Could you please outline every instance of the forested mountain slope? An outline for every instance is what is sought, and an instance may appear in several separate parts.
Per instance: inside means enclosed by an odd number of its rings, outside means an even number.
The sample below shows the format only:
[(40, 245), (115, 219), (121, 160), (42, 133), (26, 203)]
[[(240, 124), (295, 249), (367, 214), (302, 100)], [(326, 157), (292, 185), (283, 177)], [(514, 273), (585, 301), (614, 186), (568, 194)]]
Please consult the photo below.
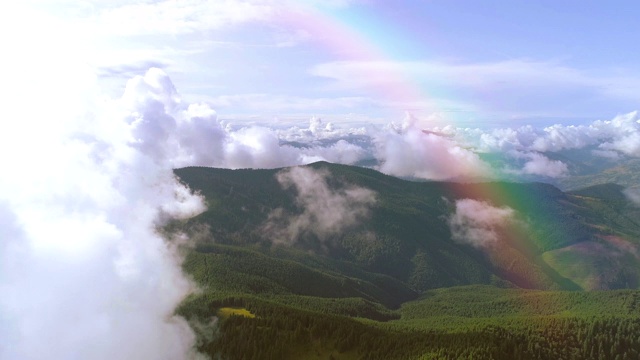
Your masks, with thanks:
[[(565, 193), (550, 185), (539, 183), (499, 183), (465, 184), (434, 182), (410, 182), (385, 175), (369, 169), (324, 163), (316, 163), (306, 168), (322, 174), (305, 185), (312, 190), (282, 185), (277, 178), (278, 170), (235, 170), (204, 168), (184, 168), (175, 171), (182, 181), (205, 197), (209, 209), (182, 226), (192, 232), (207, 226), (208, 232), (201, 244), (221, 244), (243, 246), (283, 259), (292, 260), (322, 271), (337, 269), (336, 265), (325, 263), (339, 261), (363, 271), (390, 276), (417, 292), (432, 288), (469, 284), (485, 284), (505, 280), (520, 287), (547, 289), (582, 289), (637, 287), (639, 276), (635, 268), (640, 226), (618, 186), (608, 192), (614, 194), (604, 198), (589, 190)], [(577, 254), (590, 254), (594, 251), (608, 261), (614, 259), (619, 266), (608, 267), (604, 276), (586, 279), (581, 274), (573, 275), (570, 269), (583, 266), (598, 267), (598, 259), (590, 259), (584, 264)], [(325, 212), (336, 212), (337, 216), (348, 217), (350, 212), (367, 212), (348, 223), (334, 222), (328, 227), (307, 208), (326, 206)], [(479, 214), (465, 214), (460, 223), (452, 224), (454, 214), (462, 212), (462, 200), (471, 200)], [(485, 219), (472, 217), (496, 209), (508, 210), (509, 216), (490, 223)], [(353, 205), (358, 199), (349, 199), (347, 191), (371, 191), (372, 202)], [(489, 245), (468, 240), (464, 236), (485, 231), (495, 238)], [(329, 197), (337, 198), (335, 205), (325, 201)], [(299, 252), (312, 255), (302, 257)]]
[(438, 182), (413, 182), (391, 177), (372, 170), (322, 162), (299, 168), (268, 170), (234, 170), (192, 167), (174, 170), (179, 179), (205, 198), (208, 210), (189, 220), (169, 224), (165, 231), (186, 234), (193, 241), (186, 253), (183, 266), (202, 290), (185, 300), (177, 312), (188, 318), (199, 335), (201, 352), (232, 359), (583, 359), (636, 358), (640, 353), (640, 345), (635, 334), (640, 327), (640, 292), (635, 290), (579, 291), (638, 287), (640, 277), (638, 212), (622, 193), (623, 187), (608, 184), (566, 193), (546, 183), (493, 183), (469, 184)]

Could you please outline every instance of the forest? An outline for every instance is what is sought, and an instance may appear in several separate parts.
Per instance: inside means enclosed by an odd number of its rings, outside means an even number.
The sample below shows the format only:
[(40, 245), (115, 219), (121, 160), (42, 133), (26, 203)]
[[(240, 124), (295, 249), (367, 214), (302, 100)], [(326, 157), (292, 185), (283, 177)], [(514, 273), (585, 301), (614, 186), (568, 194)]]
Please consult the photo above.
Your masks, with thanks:
[[(391, 177), (366, 169), (318, 162), (307, 167), (322, 174), (329, 195), (346, 193), (340, 189), (365, 188), (375, 193), (376, 199), (365, 217), (328, 235), (309, 229), (298, 232), (294, 241), (276, 241), (272, 238), (283, 234), (264, 231), (275, 209), (282, 209), (292, 218), (305, 212), (300, 188), (283, 187), (277, 180), (279, 170), (229, 170), (205, 168), (177, 169), (175, 175), (206, 199), (208, 210), (189, 220), (170, 223), (163, 231), (188, 233), (196, 242), (184, 252), (183, 268), (201, 288), (184, 301), (178, 310), (198, 333), (200, 351), (214, 358), (231, 359), (637, 359), (640, 355), (640, 303), (637, 243), (640, 227), (636, 220), (637, 211), (626, 203), (619, 186), (601, 185), (565, 193), (548, 184), (503, 183), (465, 184), (408, 181)], [(498, 229), (500, 251), (456, 241), (447, 219), (460, 199), (475, 199), (515, 213), (524, 230)]]

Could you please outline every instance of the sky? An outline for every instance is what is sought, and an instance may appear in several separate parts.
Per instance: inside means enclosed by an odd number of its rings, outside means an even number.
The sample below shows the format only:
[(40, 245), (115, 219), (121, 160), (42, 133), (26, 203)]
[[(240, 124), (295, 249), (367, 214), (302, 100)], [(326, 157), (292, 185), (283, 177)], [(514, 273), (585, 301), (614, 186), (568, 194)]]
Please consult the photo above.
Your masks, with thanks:
[(113, 95), (122, 91), (126, 80), (154, 66), (167, 72), (185, 101), (208, 103), (222, 119), (274, 124), (290, 121), (306, 121), (313, 116), (340, 123), (386, 123), (403, 118), (405, 112), (437, 124), (477, 127), (568, 124), (584, 123), (638, 110), (640, 72), (634, 50), (634, 31), (639, 5), (631, 1), (599, 2), (563, 1), (393, 1), (354, 0), (318, 1), (223, 0), (217, 1), (113, 1), (33, 0), (24, 5), (2, 5), (10, 10), (2, 12), (11, 20), (3, 26), (12, 34), (43, 32), (43, 26), (16, 24), (15, 7), (32, 17), (36, 12), (46, 19), (56, 43), (80, 58), (94, 70)]
[[(203, 199), (179, 182), (172, 173), (175, 168), (194, 165), (228, 168), (278, 168), (321, 161), (367, 166), (394, 176), (427, 180), (517, 179), (551, 181), (576, 175), (567, 151), (603, 168), (640, 158), (639, 71), (635, 56), (635, 30), (638, 5), (632, 2), (522, 1), (410, 1), (140, 0), (27, 0), (0, 3), (0, 99), (0, 294), (0, 345), (0, 359), (200, 359), (194, 348), (195, 334), (185, 319), (175, 316), (175, 307), (197, 288), (181, 270), (182, 248), (191, 244), (186, 234), (159, 232), (168, 221), (192, 217), (206, 208)], [(307, 211), (299, 219), (277, 218), (283, 225), (274, 231), (295, 232), (324, 209), (337, 206), (355, 212), (354, 221), (375, 201), (369, 192), (335, 193), (312, 207), (307, 199), (326, 193), (324, 175), (293, 170), (279, 179), (283, 186), (296, 186)], [(467, 214), (486, 207), (495, 217), (471, 224), (483, 231), (510, 214), (485, 204), (463, 203), (457, 224), (470, 224)], [(326, 223), (340, 227), (350, 217), (328, 218)], [(626, 193), (637, 201), (637, 188)]]

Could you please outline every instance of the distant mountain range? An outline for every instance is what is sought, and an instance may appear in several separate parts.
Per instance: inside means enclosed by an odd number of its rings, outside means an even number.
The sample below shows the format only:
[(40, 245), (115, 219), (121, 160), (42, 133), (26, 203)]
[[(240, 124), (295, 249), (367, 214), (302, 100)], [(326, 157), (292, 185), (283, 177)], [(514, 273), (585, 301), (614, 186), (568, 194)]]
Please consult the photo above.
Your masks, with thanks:
[[(593, 153), (598, 151), (598, 147), (589, 147), (582, 149), (571, 149), (552, 152), (545, 152), (539, 153), (552, 161), (559, 161), (567, 166), (567, 175), (556, 178), (519, 173), (515, 174), (502, 173), (500, 176), (506, 181), (536, 181), (550, 183), (565, 191), (571, 191), (595, 185), (600, 185), (610, 183), (630, 187), (640, 187), (640, 159), (621, 155), (617, 158), (613, 159), (595, 155)], [(503, 169), (507, 168), (518, 169), (522, 167), (518, 160), (504, 154), (488, 153), (481, 153), (481, 158), (496, 169)]]

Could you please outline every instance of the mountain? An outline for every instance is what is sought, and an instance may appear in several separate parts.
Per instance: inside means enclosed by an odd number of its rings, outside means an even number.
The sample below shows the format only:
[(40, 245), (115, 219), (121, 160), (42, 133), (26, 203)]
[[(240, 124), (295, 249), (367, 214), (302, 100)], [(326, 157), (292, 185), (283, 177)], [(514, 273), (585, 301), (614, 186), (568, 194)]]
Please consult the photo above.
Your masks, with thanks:
[[(340, 262), (364, 271), (393, 278), (416, 292), (447, 286), (475, 284), (510, 283), (519, 287), (545, 289), (584, 289), (634, 287), (639, 283), (640, 273), (628, 267), (636, 265), (635, 255), (640, 231), (640, 223), (630, 213), (621, 187), (611, 186), (604, 198), (595, 189), (564, 193), (551, 185), (540, 183), (496, 183), (466, 184), (439, 182), (412, 182), (391, 177), (369, 169), (320, 162), (307, 166), (310, 170), (324, 174), (319, 183), (310, 185), (338, 194), (345, 189), (365, 189), (374, 193), (376, 198), (366, 217), (335, 232), (319, 233), (312, 222), (299, 230), (292, 240), (281, 225), (278, 231), (268, 231), (289, 218), (299, 217), (304, 211), (294, 187), (284, 188), (275, 177), (281, 170), (237, 170), (202, 168), (179, 168), (174, 172), (185, 184), (205, 197), (209, 209), (181, 226), (190, 231), (207, 227), (210, 237), (199, 245), (220, 244), (245, 247), (280, 259), (296, 261), (313, 268), (337, 268), (335, 262)], [(500, 228), (501, 224), (493, 224), (488, 228), (470, 229), (496, 231), (501, 234), (499, 250), (471, 246), (467, 243), (453, 240), (449, 222), (456, 209), (456, 201), (469, 199), (486, 204), (492, 208), (509, 208), (519, 224), (516, 229)], [(600, 249), (600, 256), (621, 257), (620, 267), (606, 269), (607, 275), (596, 279), (573, 275), (569, 269), (584, 265), (578, 254), (587, 254)], [(275, 212), (288, 214), (274, 219)], [(629, 285), (618, 283), (622, 276)], [(304, 258), (298, 253), (313, 254)]]
[(640, 187), (640, 160), (634, 157), (619, 155), (613, 158), (609, 157), (604, 157), (602, 149), (594, 145), (579, 149), (565, 149), (557, 151), (548, 151), (536, 153), (552, 161), (561, 162), (566, 168), (566, 173), (562, 174), (557, 177), (552, 177), (542, 174), (534, 174), (524, 173), (517, 169), (522, 169), (526, 162), (530, 160), (527, 156), (515, 156), (503, 153), (479, 153), (480, 158), (499, 172), (500, 179), (505, 181), (520, 182), (524, 181), (531, 182), (543, 182), (552, 184), (564, 191), (573, 191), (591, 186), (611, 183), (629, 187)]
[[(524, 333), (536, 332), (542, 345), (550, 335), (531, 328), (528, 319), (542, 317), (541, 323), (572, 314), (566, 323), (555, 324), (561, 333), (572, 327), (591, 327), (591, 321), (582, 319), (608, 311), (611, 301), (626, 305), (617, 318), (638, 317), (638, 293), (627, 290), (612, 291), (610, 298), (579, 290), (638, 288), (640, 281), (640, 225), (635, 208), (626, 200), (621, 186), (607, 185), (567, 192), (543, 183), (482, 183), (414, 182), (391, 177), (369, 169), (321, 162), (298, 168), (262, 170), (191, 167), (174, 170), (178, 179), (205, 198), (208, 210), (190, 219), (169, 224), (164, 231), (186, 233), (193, 242), (185, 253), (184, 268), (203, 290), (185, 300), (178, 312), (202, 322), (223, 309), (234, 308), (253, 312), (255, 318), (240, 316), (221, 317), (220, 336), (203, 343), (200, 350), (233, 358), (253, 358), (239, 348), (240, 328), (255, 335), (256, 358), (417, 358), (433, 351), (433, 358), (466, 358), (501, 358), (481, 345), (484, 340), (509, 338), (505, 343), (511, 353), (526, 354), (528, 349), (518, 347)], [(485, 293), (483, 303), (471, 308), (467, 301)], [(545, 347), (539, 358), (566, 350)], [(550, 307), (525, 305), (535, 298)], [(273, 338), (268, 329), (286, 334), (285, 338)], [(467, 350), (453, 350), (457, 342), (468, 344)], [(430, 341), (424, 340), (424, 331), (434, 332)], [(370, 341), (352, 334), (365, 333)], [(452, 331), (457, 334), (453, 339), (444, 335)], [(513, 325), (511, 330), (502, 327), (508, 322)]]
[[(631, 159), (622, 159), (618, 161), (613, 165), (608, 166), (600, 171), (591, 173), (577, 173), (571, 176), (558, 180), (557, 185), (564, 189), (571, 190), (575, 190), (595, 185), (599, 185), (611, 183), (627, 187), (635, 187), (640, 186), (640, 159), (629, 158)], [(609, 163), (606, 161), (601, 161), (605, 164)]]

